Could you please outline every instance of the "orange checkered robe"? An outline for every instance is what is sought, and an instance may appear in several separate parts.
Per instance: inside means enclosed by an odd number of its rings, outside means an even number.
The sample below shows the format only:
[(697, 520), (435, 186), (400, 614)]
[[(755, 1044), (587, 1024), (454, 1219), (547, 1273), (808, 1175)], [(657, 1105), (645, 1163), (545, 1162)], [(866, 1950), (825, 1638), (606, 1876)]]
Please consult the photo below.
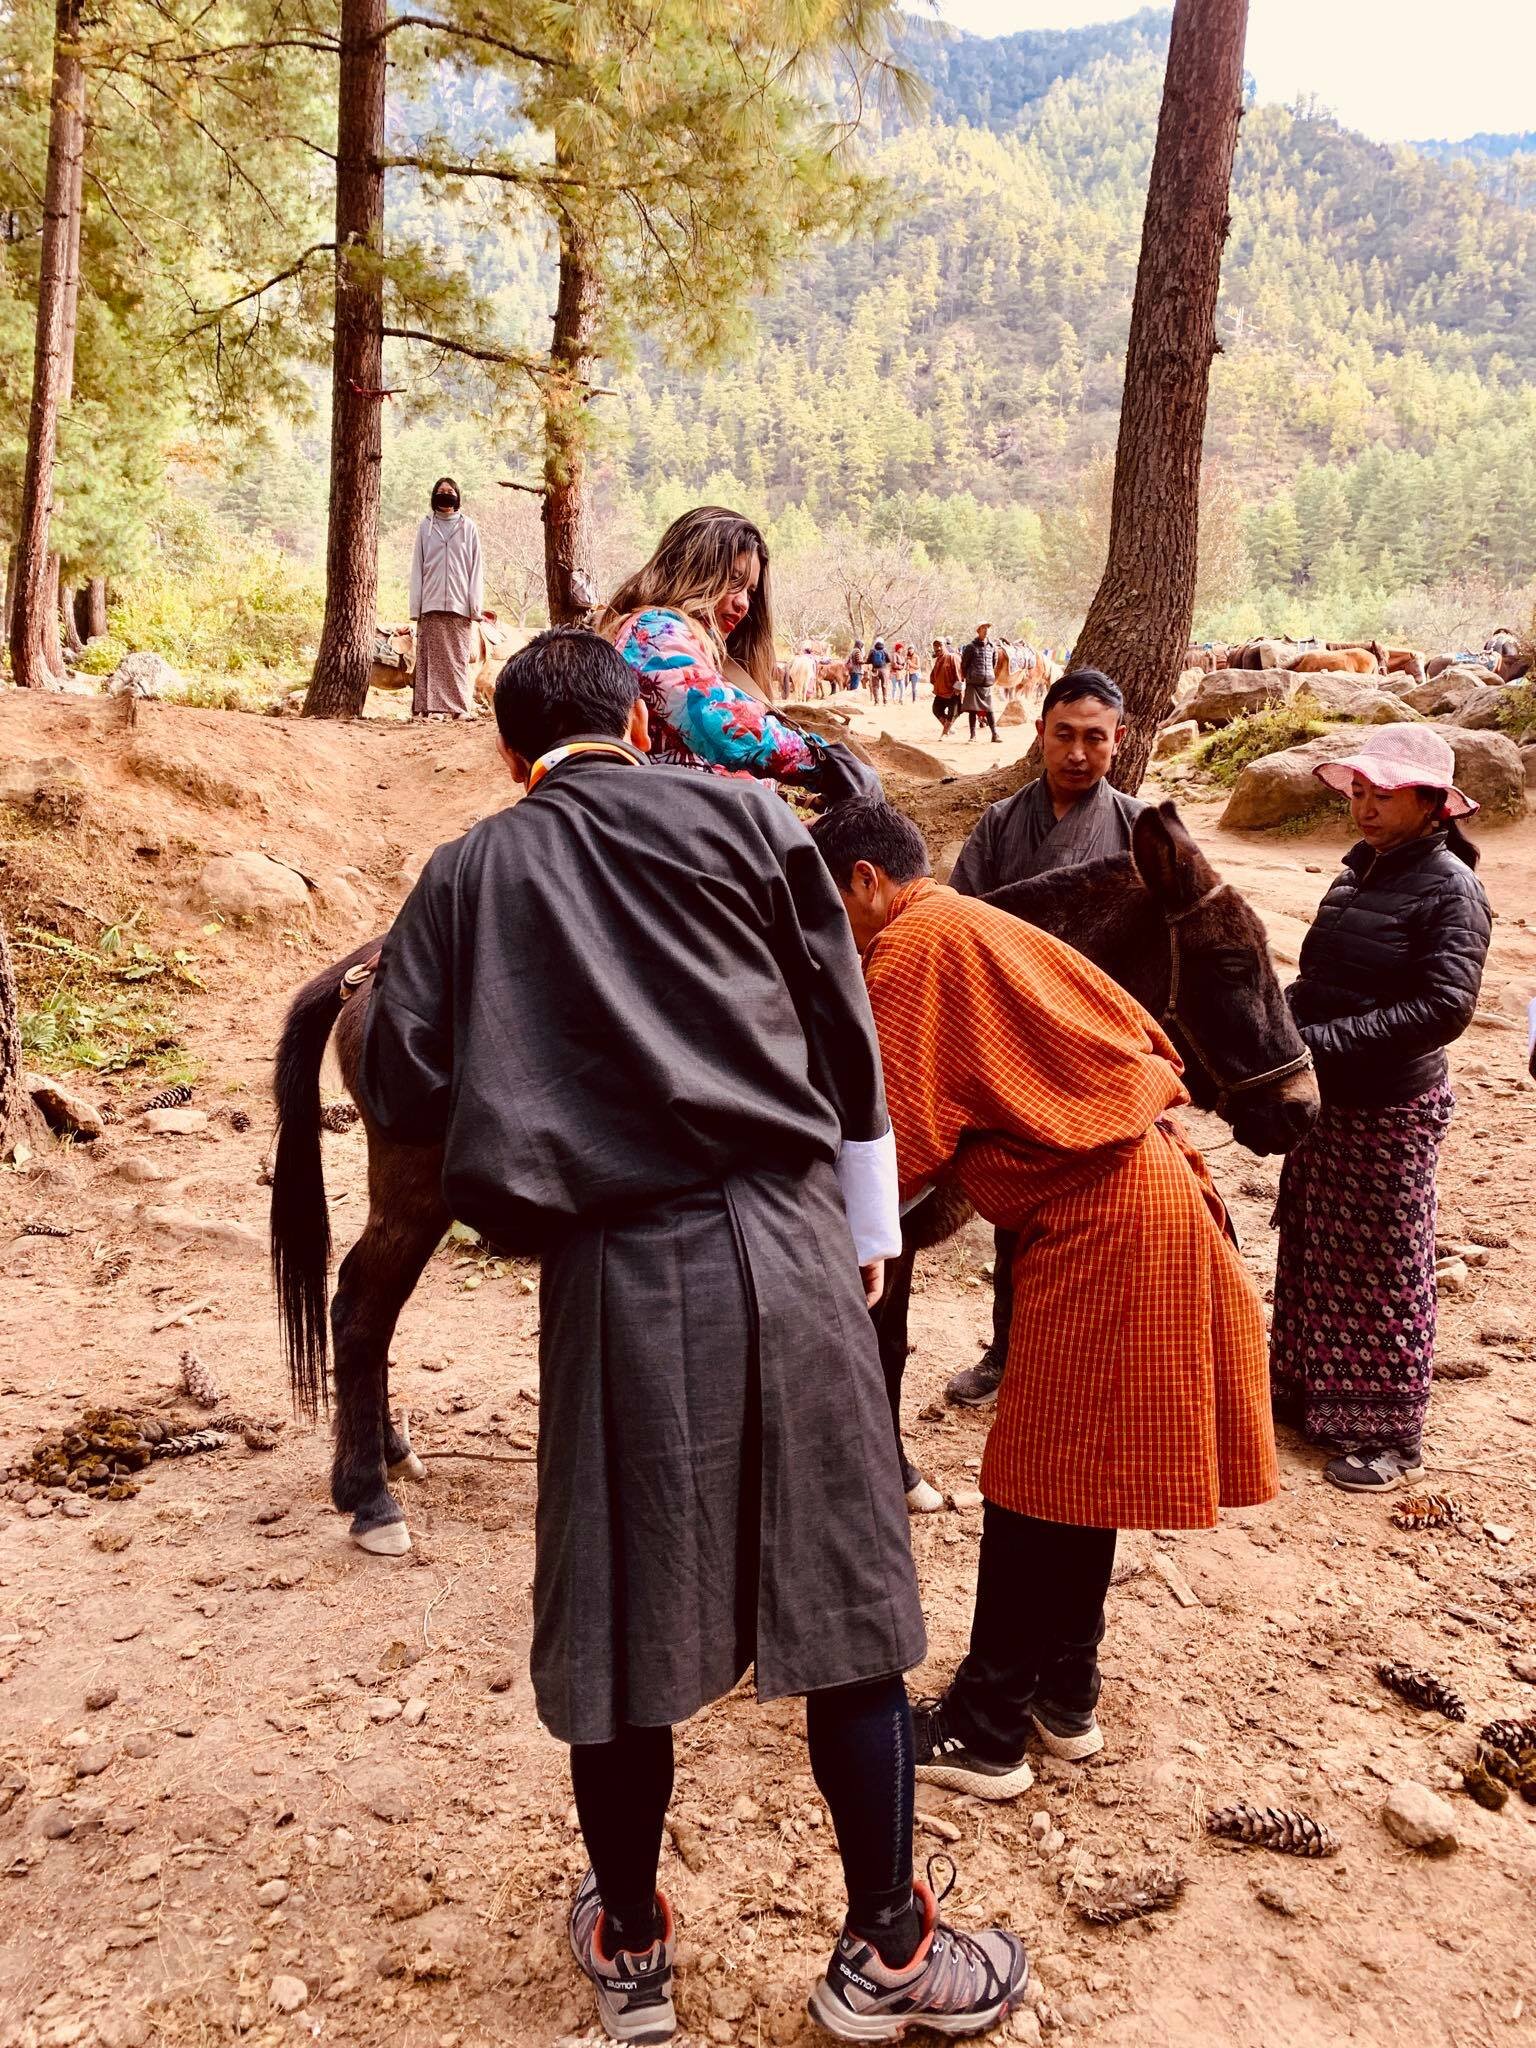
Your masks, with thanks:
[(1091, 1527), (1210, 1527), (1220, 1508), (1268, 1500), (1278, 1486), (1262, 1314), (1254, 1286), (1223, 1229), (1224, 1212), (1199, 1155), (1166, 1112), (1187, 1100), (1174, 1047), (1141, 1005), (1071, 947), (993, 907), (923, 879), (900, 891), (891, 921), (865, 954), (866, 981), (879, 1036), (904, 1200), (947, 1171), (986, 1219), (1020, 1233), (1009, 1356), (980, 1478), (986, 1498), (1017, 1513)]

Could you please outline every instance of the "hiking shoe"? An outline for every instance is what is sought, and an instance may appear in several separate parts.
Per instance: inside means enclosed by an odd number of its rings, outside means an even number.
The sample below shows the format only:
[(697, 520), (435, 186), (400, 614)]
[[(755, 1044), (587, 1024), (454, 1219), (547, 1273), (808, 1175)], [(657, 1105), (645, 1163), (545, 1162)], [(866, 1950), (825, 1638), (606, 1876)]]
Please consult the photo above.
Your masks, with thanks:
[(1330, 1460), (1324, 1468), (1324, 1479), (1339, 1489), (1352, 1492), (1384, 1492), (1424, 1477), (1425, 1471), (1419, 1447), (1390, 1448), (1346, 1454)]
[(1007, 1360), (989, 1348), (974, 1366), (959, 1371), (950, 1378), (945, 1387), (945, 1400), (952, 1405), (979, 1408), (991, 1405), (996, 1399)]
[(1093, 1711), (1075, 1714), (1037, 1701), (1030, 1709), (1030, 1716), (1042, 1744), (1051, 1755), (1064, 1761), (1079, 1762), (1099, 1753), (1104, 1748), (1104, 1738)]
[(948, 1723), (943, 1699), (913, 1702), (915, 1776), (919, 1781), (995, 1802), (1011, 1800), (1030, 1788), (1034, 1777), (1023, 1754), (1012, 1763), (1000, 1763), (975, 1755)]
[(954, 1874), (936, 1900), (931, 1884), (934, 1858), (929, 1864), (930, 1883), (914, 1882), (914, 1897), (923, 1912), (924, 1935), (911, 1961), (903, 1967), (887, 1966), (874, 1946), (845, 1926), (827, 1969), (810, 1994), (807, 2008), (813, 2020), (837, 2038), (860, 2043), (896, 2040), (910, 2028), (923, 2028), (955, 2038), (981, 2034), (1000, 2022), (1022, 1998), (1029, 1976), (1029, 1962), (1021, 1941), (1010, 1932), (995, 1927), (975, 1935), (956, 1931), (938, 1919), (938, 1908), (954, 1884)]
[(577, 1891), (569, 1919), (570, 1940), (575, 1959), (594, 1985), (600, 2020), (610, 2039), (627, 2043), (659, 2043), (671, 2040), (678, 2026), (671, 1993), (675, 1939), (672, 1913), (664, 1894), (656, 1894), (663, 1925), (660, 1937), (642, 1954), (621, 1951), (609, 1958), (602, 1945), (606, 1922), (594, 1874), (589, 1868)]
[(943, 1495), (924, 1476), (902, 1451), (902, 1476), (904, 1492), (909, 1514), (917, 1515), (939, 1513), (944, 1507)]

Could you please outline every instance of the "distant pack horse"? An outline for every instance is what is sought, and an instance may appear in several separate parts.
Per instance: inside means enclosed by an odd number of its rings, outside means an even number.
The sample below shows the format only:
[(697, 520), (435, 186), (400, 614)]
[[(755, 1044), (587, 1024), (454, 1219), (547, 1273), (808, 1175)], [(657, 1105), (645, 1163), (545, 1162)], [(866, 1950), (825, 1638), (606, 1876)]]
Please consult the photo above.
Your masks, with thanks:
[[(327, 1319), (331, 1239), (321, 1151), (320, 1071), (333, 1032), (344, 1081), (354, 1090), (379, 939), (374, 939), (312, 980), (294, 997), (278, 1047), (274, 1083), (279, 1125), (270, 1205), (273, 1267), (287, 1362), (299, 1407), (313, 1415), (325, 1398), (328, 1352), (333, 1338), (335, 1402), (332, 1496), (361, 1548), (395, 1556), (411, 1548), (403, 1512), (389, 1491), (389, 1479), (424, 1476), (424, 1468), (388, 1413), (388, 1352), (399, 1314), (452, 1220), (441, 1193), (442, 1151), (393, 1143), (367, 1119), (369, 1212), (363, 1232), (342, 1261)], [(1312, 1123), (1319, 1102), (1309, 1063), (1277, 983), (1260, 921), (1234, 889), (1220, 881), (1167, 803), (1137, 820), (1132, 855), (1059, 870), (1000, 894), (1002, 906), (1077, 945), (1161, 1018), (1184, 1058), (1193, 1099), (1227, 1117), (1241, 1142), (1259, 1152), (1287, 1151)], [(916, 1213), (911, 1244), (935, 1243), (964, 1221), (963, 1203), (935, 1198)], [(898, 1320), (905, 1352), (905, 1302), (882, 1330), (883, 1350)], [(893, 1278), (903, 1296), (911, 1273), (906, 1253)]]

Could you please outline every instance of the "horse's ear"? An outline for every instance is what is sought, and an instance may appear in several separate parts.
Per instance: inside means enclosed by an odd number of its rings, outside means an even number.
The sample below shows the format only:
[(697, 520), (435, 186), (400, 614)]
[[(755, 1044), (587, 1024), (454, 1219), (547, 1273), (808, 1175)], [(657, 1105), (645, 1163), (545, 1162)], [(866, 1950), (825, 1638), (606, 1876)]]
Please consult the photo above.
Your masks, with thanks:
[(1165, 912), (1177, 913), (1191, 906), (1210, 886), (1214, 872), (1180, 819), (1174, 802), (1168, 801), (1142, 811), (1132, 825), (1131, 855), (1143, 882)]

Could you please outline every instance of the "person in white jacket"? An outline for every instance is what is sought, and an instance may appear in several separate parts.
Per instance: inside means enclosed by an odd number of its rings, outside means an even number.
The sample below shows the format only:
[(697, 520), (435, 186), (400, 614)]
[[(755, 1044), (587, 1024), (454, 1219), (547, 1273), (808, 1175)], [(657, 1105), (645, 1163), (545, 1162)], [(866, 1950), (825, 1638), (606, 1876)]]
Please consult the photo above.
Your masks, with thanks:
[(476, 715), (470, 680), (476, 629), (483, 612), (483, 573), (479, 535), (473, 522), (461, 511), (461, 494), (454, 479), (443, 476), (432, 486), (430, 515), (421, 521), (414, 544), (410, 581), (410, 613), (418, 625), (412, 706), (413, 715), (471, 718)]

